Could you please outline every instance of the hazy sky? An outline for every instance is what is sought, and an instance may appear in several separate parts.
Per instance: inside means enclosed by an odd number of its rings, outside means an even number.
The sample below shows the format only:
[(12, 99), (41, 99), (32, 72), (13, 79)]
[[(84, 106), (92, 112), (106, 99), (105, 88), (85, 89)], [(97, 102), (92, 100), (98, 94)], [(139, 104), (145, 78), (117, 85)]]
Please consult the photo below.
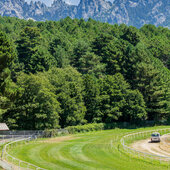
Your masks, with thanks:
[[(77, 4), (81, 1), (79, 0), (64, 0), (66, 3), (74, 5), (79, 5)], [(38, 0), (45, 3), (46, 5), (51, 6), (51, 5), (53, 1), (54, 0)], [(112, 2), (115, 0), (107, 0)], [(31, 0), (27, 0), (25, 1), (30, 2)], [(32, 0), (34, 1), (39, 1), (37, 0)]]
[[(77, 5), (78, 4), (80, 0), (63, 0), (69, 4), (72, 4)], [(38, 0), (42, 2), (43, 2), (47, 5), (50, 6), (52, 4), (53, 0)], [(25, 1), (30, 2), (31, 0), (27, 0)], [(32, 0), (34, 1), (39, 1), (37, 0)]]

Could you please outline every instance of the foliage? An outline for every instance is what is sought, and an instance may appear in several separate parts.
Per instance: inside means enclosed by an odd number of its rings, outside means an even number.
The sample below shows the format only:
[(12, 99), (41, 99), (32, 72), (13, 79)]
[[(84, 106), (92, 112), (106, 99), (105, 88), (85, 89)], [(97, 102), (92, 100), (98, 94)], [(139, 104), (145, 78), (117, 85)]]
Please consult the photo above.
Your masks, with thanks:
[(101, 96), (102, 104), (100, 105), (101, 109), (102, 114), (103, 112), (102, 120), (103, 122), (110, 123), (123, 117), (123, 121), (130, 121), (142, 120), (146, 118), (145, 103), (143, 99), (143, 97), (140, 92), (131, 90), (129, 85), (125, 80), (123, 76), (119, 73), (118, 73), (113, 76), (108, 76), (103, 79), (101, 79), (101, 92), (102, 90)]
[(146, 25), (139, 29), (124, 24), (116, 25), (111, 25), (90, 19), (87, 21), (75, 19), (67, 18), (57, 22), (53, 21), (38, 22), (22, 20), (16, 18), (4, 17), (0, 17), (0, 29), (1, 27), (0, 37), (0, 120), (5, 122), (13, 129), (42, 129), (81, 125), (88, 123), (108, 123), (112, 124), (121, 122), (138, 123), (146, 120), (160, 122), (169, 120), (170, 108), (170, 79), (169, 60), (170, 32), (168, 28), (158, 27), (151, 25)]
[(67, 135), (69, 133), (68, 130), (64, 129), (58, 130), (60, 129), (45, 129), (43, 133), (43, 136), (44, 138), (48, 138), (52, 137), (50, 138), (64, 135)]
[(10, 72), (9, 68), (12, 63), (13, 58), (14, 60), (15, 54), (14, 48), (13, 46), (9, 39), (7, 37), (5, 33), (1, 32), (0, 33), (0, 116), (1, 118), (1, 114), (5, 111), (10, 107), (12, 98), (14, 97), (16, 92), (15, 88), (16, 88), (14, 84), (11, 80), (10, 76), (11, 72)]
[(38, 75), (27, 75), (22, 73), (18, 78), (17, 84), (20, 89), (21, 87), (19, 96), (12, 107), (3, 115), (3, 120), (6, 120), (11, 128), (23, 129), (27, 130), (30, 129), (34, 130), (36, 129), (55, 128), (59, 127), (59, 114), (61, 111), (60, 107), (60, 103), (57, 100), (56, 96), (54, 92), (54, 88), (43, 74), (39, 73)]
[(75, 125), (85, 123), (84, 116), (85, 116), (86, 108), (84, 105), (83, 96), (83, 92), (84, 88), (83, 85), (83, 81), (80, 73), (79, 73), (73, 68), (69, 67), (64, 69), (55, 68), (47, 72), (47, 76), (50, 82), (55, 88), (55, 94), (57, 99), (60, 103), (61, 110), (60, 119), (60, 123), (61, 127), (65, 127), (71, 125)]
[(82, 125), (76, 126), (69, 126), (65, 129), (71, 134), (86, 132), (95, 131), (104, 130), (104, 124), (102, 123), (95, 123), (91, 124), (87, 124), (85, 125), (80, 126)]

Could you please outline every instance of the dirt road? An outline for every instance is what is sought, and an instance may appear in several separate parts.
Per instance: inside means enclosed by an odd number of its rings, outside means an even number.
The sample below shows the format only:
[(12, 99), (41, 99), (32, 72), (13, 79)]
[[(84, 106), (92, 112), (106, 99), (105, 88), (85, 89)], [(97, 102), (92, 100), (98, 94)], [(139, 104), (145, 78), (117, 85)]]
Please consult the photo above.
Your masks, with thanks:
[[(160, 147), (164, 144), (163, 142), (157, 143), (152, 143), (151, 144), (150, 139), (145, 139), (147, 140), (141, 140), (136, 142), (131, 145), (131, 147), (139, 151), (140, 151), (153, 154), (156, 155), (162, 156), (166, 156), (170, 157), (170, 153), (168, 149), (166, 150), (167, 149), (162, 149), (162, 147)], [(163, 141), (165, 137), (163, 135), (161, 138), (161, 141)], [(170, 148), (170, 145), (169, 146)]]

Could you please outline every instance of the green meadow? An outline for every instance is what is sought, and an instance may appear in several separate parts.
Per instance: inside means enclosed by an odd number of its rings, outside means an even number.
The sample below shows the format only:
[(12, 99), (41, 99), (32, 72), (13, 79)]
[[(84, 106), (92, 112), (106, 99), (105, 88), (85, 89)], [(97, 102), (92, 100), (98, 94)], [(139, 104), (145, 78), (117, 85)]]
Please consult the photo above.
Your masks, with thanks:
[(40, 167), (45, 169), (56, 170), (62, 170), (69, 169), (80, 170), (84, 169), (91, 170), (97, 169), (106, 170), (112, 169), (119, 170), (148, 170), (152, 169), (156, 170), (159, 169), (161, 170), (169, 168), (163, 163), (159, 163), (155, 161), (140, 159), (137, 157), (132, 157), (125, 152), (122, 148), (120, 141), (121, 137), (129, 133), (133, 133), (133, 132), (149, 130), (161, 128), (168, 128), (166, 127), (154, 127), (150, 128), (130, 129), (119, 129), (109, 130), (94, 132), (90, 132), (86, 133), (48, 139), (40, 139), (26, 143), (17, 144), (9, 150), (10, 154), (22, 160), (36, 165)]

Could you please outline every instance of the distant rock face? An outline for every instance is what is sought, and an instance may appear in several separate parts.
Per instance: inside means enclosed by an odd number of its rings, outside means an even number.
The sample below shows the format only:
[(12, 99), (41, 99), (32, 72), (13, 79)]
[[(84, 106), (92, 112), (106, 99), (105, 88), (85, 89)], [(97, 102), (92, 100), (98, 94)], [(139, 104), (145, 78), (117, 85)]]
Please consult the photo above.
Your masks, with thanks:
[(106, 22), (113, 24), (117, 23), (119, 24), (124, 23), (128, 25), (132, 25), (138, 27), (140, 27), (145, 24), (153, 24), (157, 26), (159, 25), (164, 26), (170, 27), (170, 0), (116, 0), (112, 3), (104, 0), (81, 0), (78, 6), (73, 5), (69, 5), (62, 0), (54, 0), (53, 4), (49, 7), (39, 1), (37, 2), (32, 2), (29, 4), (23, 0), (0, 0), (0, 15), (5, 16), (17, 17), (24, 19), (31, 19), (39, 21), (52, 20), (59, 20), (68, 16), (72, 18), (84, 18), (86, 21), (89, 17), (99, 21)]

